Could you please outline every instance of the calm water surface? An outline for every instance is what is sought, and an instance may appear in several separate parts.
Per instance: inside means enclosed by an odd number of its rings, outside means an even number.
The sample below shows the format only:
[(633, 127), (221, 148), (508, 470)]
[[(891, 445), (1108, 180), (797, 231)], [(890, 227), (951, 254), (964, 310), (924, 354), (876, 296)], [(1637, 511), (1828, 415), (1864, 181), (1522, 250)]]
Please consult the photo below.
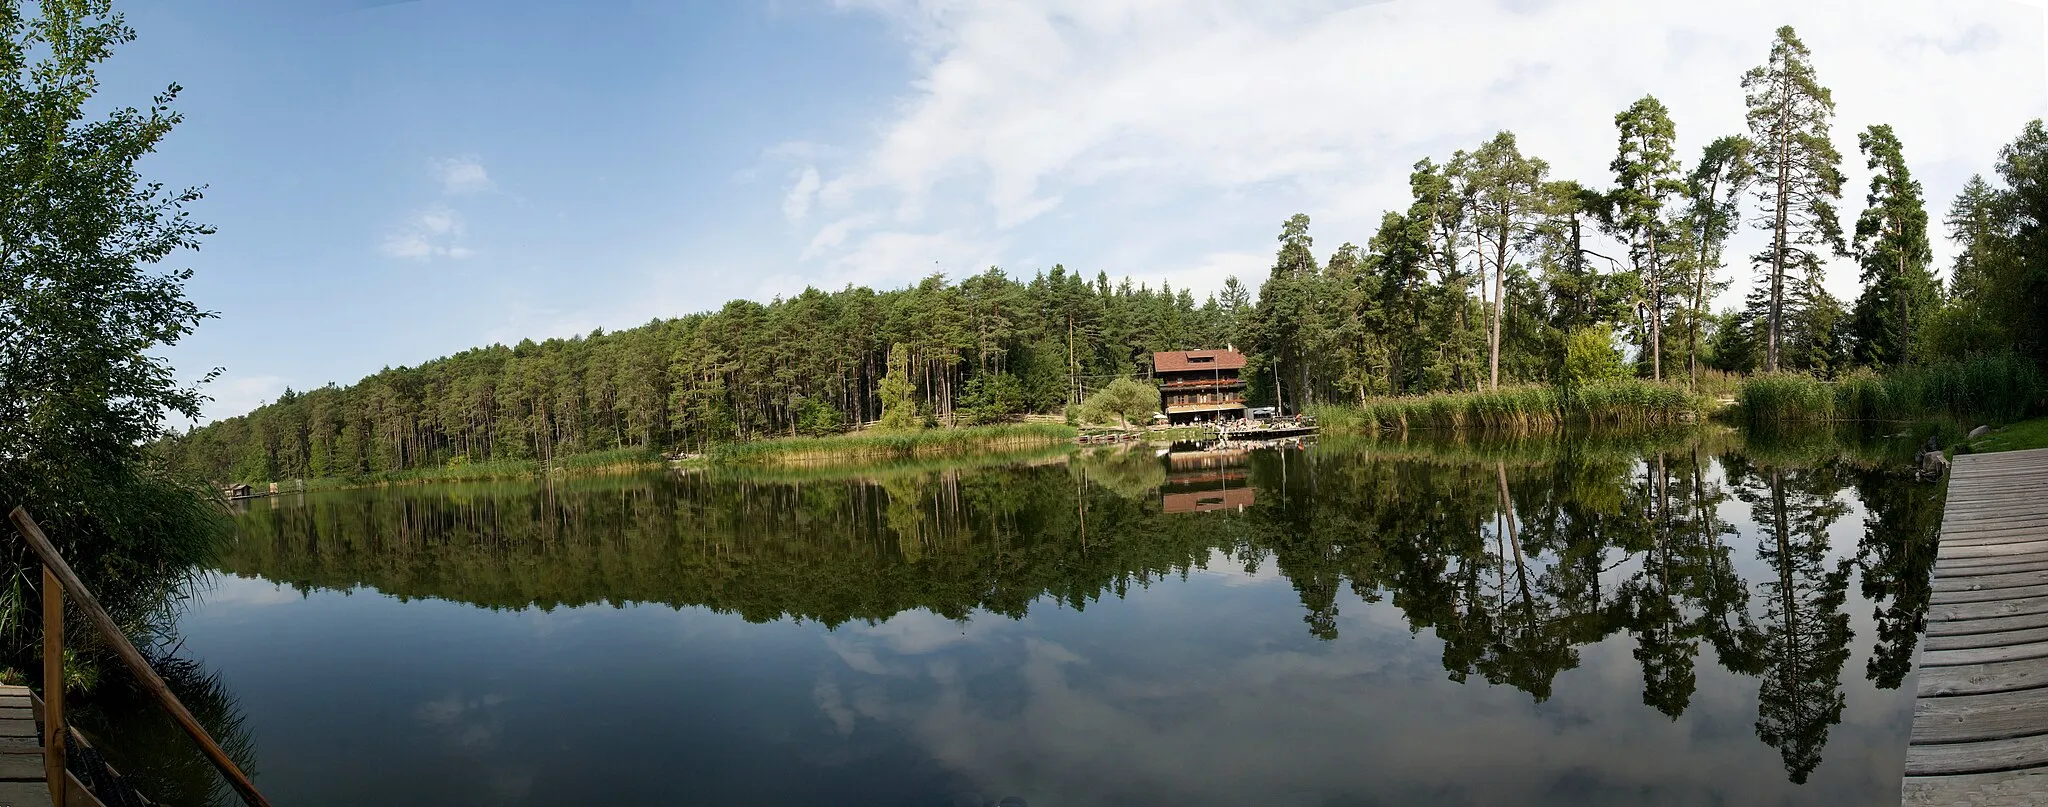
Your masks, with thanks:
[[(1874, 470), (1831, 444), (1749, 446), (1730, 436), (1681, 435), (1617, 443), (1579, 439), (1453, 446), (1338, 444), (1247, 452), (1111, 450), (990, 468), (631, 477), (538, 484), (425, 487), (260, 499), (239, 516), (239, 541), (181, 620), (189, 697), (242, 748), (270, 798), (289, 805), (487, 805), (684, 804), (985, 805), (1013, 796), (1031, 805), (1896, 805), (1941, 489)], [(199, 790), (191, 759), (129, 758), (165, 789)]]

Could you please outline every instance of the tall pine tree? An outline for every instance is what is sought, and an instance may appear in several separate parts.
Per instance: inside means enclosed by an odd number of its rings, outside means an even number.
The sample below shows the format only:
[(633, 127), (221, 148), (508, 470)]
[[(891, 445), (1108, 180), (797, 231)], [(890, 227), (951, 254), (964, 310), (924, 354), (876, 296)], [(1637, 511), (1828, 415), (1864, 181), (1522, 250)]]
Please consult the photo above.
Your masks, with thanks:
[(1614, 117), (1619, 134), (1619, 149), (1609, 168), (1615, 173), (1616, 187), (1609, 195), (1612, 204), (1611, 229), (1628, 247), (1642, 297), (1637, 301), (1643, 323), (1641, 345), (1649, 358), (1653, 379), (1662, 380), (1663, 325), (1672, 302), (1683, 298), (1684, 285), (1677, 266), (1685, 257), (1683, 230), (1672, 221), (1675, 203), (1686, 190), (1674, 149), (1675, 127), (1664, 104), (1647, 95)]
[(1854, 246), (1862, 271), (1863, 292), (1854, 306), (1851, 325), (1858, 362), (1875, 366), (1896, 367), (1911, 360), (1916, 335), (1939, 303), (1937, 284), (1927, 269), (1933, 257), (1928, 236), (1928, 219), (1919, 182), (1913, 179), (1903, 157), (1902, 145), (1889, 125), (1874, 125), (1859, 135), (1859, 145), (1873, 173), (1866, 208), (1856, 223)]
[(1789, 306), (1797, 305), (1797, 297), (1814, 298), (1813, 294), (1789, 294), (1788, 282), (1817, 289), (1828, 256), (1847, 254), (1835, 204), (1842, 192), (1841, 155), (1832, 144), (1829, 127), (1834, 108), (1831, 91), (1818, 83), (1809, 51), (1789, 25), (1779, 28), (1767, 63), (1747, 72), (1743, 77), (1761, 209), (1758, 226), (1769, 234), (1768, 246), (1753, 258), (1767, 289), (1766, 372), (1779, 369)]

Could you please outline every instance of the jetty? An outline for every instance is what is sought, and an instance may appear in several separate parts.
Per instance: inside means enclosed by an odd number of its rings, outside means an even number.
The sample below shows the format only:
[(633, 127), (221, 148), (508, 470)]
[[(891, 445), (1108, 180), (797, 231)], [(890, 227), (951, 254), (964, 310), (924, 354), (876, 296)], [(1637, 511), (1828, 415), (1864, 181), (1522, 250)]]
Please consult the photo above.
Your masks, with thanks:
[(2048, 449), (1955, 456), (1951, 472), (1924, 634), (1920, 643), (1916, 702), (1904, 769), (1902, 804), (1916, 806), (2048, 805)]
[(153, 803), (141, 796), (69, 721), (65, 709), (65, 611), (74, 607), (151, 699), (196, 745), (234, 792), (249, 807), (271, 807), (255, 785), (174, 694), (102, 606), (24, 507), (16, 506), (7, 519), (41, 569), (39, 592), (42, 648), (41, 694), (19, 685), (0, 686), (0, 807), (52, 806), (57, 807), (152, 807)]

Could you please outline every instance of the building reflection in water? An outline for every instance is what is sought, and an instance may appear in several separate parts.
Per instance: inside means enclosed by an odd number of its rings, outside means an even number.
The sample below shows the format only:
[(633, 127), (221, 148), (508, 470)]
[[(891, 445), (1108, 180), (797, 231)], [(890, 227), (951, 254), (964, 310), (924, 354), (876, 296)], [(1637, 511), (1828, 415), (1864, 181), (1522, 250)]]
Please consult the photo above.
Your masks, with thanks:
[(1196, 447), (1192, 449), (1169, 451), (1167, 482), (1162, 488), (1162, 508), (1165, 513), (1187, 513), (1220, 510), (1242, 510), (1255, 503), (1255, 492), (1248, 478), (1249, 448)]

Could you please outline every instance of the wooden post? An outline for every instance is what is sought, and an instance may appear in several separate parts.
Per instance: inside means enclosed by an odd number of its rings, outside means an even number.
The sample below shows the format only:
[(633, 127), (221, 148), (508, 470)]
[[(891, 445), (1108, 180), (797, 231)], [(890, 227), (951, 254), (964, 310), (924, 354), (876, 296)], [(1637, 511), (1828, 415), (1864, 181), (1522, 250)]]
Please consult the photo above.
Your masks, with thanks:
[[(252, 807), (270, 807), (269, 803), (170, 690), (64, 560), (24, 508), (18, 506), (10, 512), (10, 519), (31, 549), (43, 561), (45, 572), (45, 601), (69, 591), (88, 620), (108, 643), (117, 656), (180, 728), (191, 737), (242, 799)], [(60, 714), (61, 700), (50, 700), (45, 702), (50, 714)], [(51, 662), (46, 650), (45, 674), (50, 676)], [(48, 610), (46, 605), (46, 649), (48, 645)], [(54, 693), (61, 699), (61, 688), (48, 688)], [(62, 587), (51, 585), (52, 574)]]
[(42, 568), (43, 673), (45, 710), (43, 730), (44, 762), (53, 805), (63, 807), (66, 802), (65, 774), (68, 768), (66, 755), (67, 723), (64, 713), (63, 649), (64, 645), (64, 594), (61, 582), (45, 563)]

